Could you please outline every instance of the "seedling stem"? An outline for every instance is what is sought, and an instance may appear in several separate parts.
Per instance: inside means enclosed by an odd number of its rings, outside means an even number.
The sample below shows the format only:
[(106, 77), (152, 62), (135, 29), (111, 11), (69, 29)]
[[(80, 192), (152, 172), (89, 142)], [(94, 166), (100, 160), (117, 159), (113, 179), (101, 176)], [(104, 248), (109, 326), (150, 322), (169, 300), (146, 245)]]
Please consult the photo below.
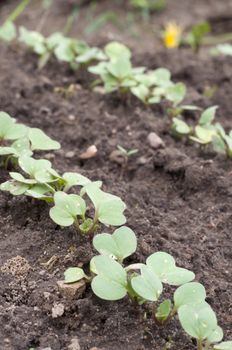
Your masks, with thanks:
[(30, 0), (22, 0), (18, 6), (13, 10), (6, 20), (5, 23), (8, 22), (14, 22), (21, 14), (29, 3), (30, 3)]

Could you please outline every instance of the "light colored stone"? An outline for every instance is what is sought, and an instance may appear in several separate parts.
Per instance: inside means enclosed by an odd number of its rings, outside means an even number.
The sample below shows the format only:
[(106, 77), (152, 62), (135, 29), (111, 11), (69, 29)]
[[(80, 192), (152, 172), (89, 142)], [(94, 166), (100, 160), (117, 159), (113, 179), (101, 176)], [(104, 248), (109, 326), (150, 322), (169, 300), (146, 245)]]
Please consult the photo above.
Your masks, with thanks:
[(75, 283), (69, 284), (67, 284), (63, 281), (58, 281), (57, 284), (59, 288), (60, 293), (65, 297), (71, 299), (77, 299), (81, 297), (85, 290), (86, 286), (84, 279)]
[(71, 340), (71, 344), (68, 346), (68, 350), (81, 350), (81, 349), (78, 338), (76, 337)]
[(65, 311), (64, 305), (61, 303), (54, 303), (54, 306), (52, 308), (52, 318), (57, 318), (63, 315), (64, 313), (64, 309)]
[(149, 144), (152, 148), (157, 149), (163, 147), (164, 147), (164, 143), (162, 139), (154, 132), (152, 132), (148, 135), (147, 139)]

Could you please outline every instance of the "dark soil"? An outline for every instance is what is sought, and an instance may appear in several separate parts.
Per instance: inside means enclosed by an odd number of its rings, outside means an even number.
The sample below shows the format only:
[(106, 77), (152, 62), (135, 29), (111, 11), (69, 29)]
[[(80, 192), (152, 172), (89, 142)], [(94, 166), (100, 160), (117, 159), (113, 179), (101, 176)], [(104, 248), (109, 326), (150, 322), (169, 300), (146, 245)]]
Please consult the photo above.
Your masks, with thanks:
[[(228, 340), (232, 338), (232, 267), (232, 246), (231, 242), (232, 222), (232, 162), (223, 156), (214, 154), (211, 150), (201, 150), (197, 146), (172, 139), (169, 130), (169, 120), (163, 107), (146, 108), (133, 98), (121, 98), (113, 95), (107, 96), (89, 90), (90, 78), (85, 72), (74, 72), (52, 60), (43, 71), (39, 72), (36, 67), (37, 59), (18, 45), (7, 46), (0, 44), (0, 108), (30, 126), (39, 127), (62, 144), (62, 150), (42, 155), (54, 161), (54, 165), (60, 172), (77, 171), (93, 179), (103, 179), (105, 190), (120, 196), (127, 204), (128, 225), (136, 232), (139, 244), (137, 252), (130, 258), (130, 262), (144, 261), (150, 253), (160, 250), (173, 254), (179, 264), (194, 271), (198, 280), (206, 286), (208, 296), (207, 300), (212, 306)], [(89, 238), (76, 238), (72, 228), (60, 229), (48, 217), (48, 205), (22, 197), (13, 198), (1, 192), (0, 201), (0, 267), (16, 256), (24, 258), (29, 265), (15, 267), (10, 273), (0, 272), (0, 350), (26, 350), (30, 348), (60, 350), (76, 350), (80, 348), (71, 347), (72, 340), (77, 338), (81, 349), (128, 350), (159, 349), (188, 350), (195, 349), (196, 345), (183, 333), (177, 320), (173, 320), (166, 328), (158, 328), (150, 317), (149, 308), (135, 306), (127, 299), (117, 302), (104, 302), (95, 297), (88, 287), (80, 299), (68, 300), (60, 294), (56, 282), (63, 279), (63, 272), (67, 267), (87, 264), (94, 254)], [(110, 25), (86, 38), (94, 44), (102, 44), (113, 38), (122, 40), (130, 45), (134, 52), (134, 62), (154, 68), (161, 66), (168, 67), (176, 80), (180, 80), (187, 84), (189, 91), (187, 103), (193, 103), (204, 107), (215, 104), (220, 106), (218, 120), (227, 128), (231, 128), (232, 58), (211, 58), (204, 49), (197, 55), (186, 49), (167, 51), (160, 46), (151, 31), (155, 22), (160, 24), (172, 19), (191, 25), (194, 21), (204, 18), (222, 19), (232, 17), (231, 1), (168, 1), (167, 9), (161, 13), (152, 15), (150, 24), (145, 25), (150, 31), (144, 31), (143, 24), (139, 27), (141, 40)], [(118, 144), (128, 149), (137, 148), (140, 152), (130, 160), (128, 171), (120, 178), (121, 168), (108, 157)], [(56, 30), (62, 25), (64, 16), (62, 11), (68, 11), (68, 6), (61, 3), (50, 15), (49, 32)], [(41, 12), (40, 2), (34, 1), (31, 10), (27, 10), (20, 21), (32, 29)], [(97, 8), (98, 12), (111, 8), (118, 13), (119, 18), (125, 18), (125, 8), (121, 5), (113, 5), (111, 1), (101, 1)], [(156, 132), (164, 141), (165, 147), (156, 151), (150, 148), (147, 137), (150, 132)], [(97, 157), (81, 162), (78, 155), (94, 143), (98, 149)], [(73, 96), (66, 98), (53, 90), (57, 87), (68, 87), (71, 83), (76, 85)], [(56, 302), (65, 306), (64, 315), (52, 319), (52, 309)], [(84, 7), (77, 26), (82, 26), (77, 35), (86, 37), (83, 28), (88, 7)], [(2, 5), (1, 19), (5, 16), (15, 4), (14, 0)], [(229, 20), (213, 20), (219, 24), (218, 32), (228, 28)], [(206, 88), (217, 86), (216, 94), (210, 99), (205, 96)], [(7, 179), (7, 173), (1, 168), (0, 175), (1, 182)], [(52, 258), (53, 263), (49, 266), (44, 264)], [(143, 319), (146, 310), (147, 320)]]

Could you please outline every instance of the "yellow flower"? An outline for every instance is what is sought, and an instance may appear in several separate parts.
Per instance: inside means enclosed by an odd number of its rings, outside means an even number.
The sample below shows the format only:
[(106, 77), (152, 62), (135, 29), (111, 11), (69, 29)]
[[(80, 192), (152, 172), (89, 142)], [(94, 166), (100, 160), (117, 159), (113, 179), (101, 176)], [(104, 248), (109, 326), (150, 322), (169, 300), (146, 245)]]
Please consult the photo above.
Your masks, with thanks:
[(163, 36), (164, 43), (167, 48), (176, 48), (179, 46), (181, 38), (182, 30), (181, 26), (180, 26), (174, 22), (169, 22), (165, 27), (164, 33)]

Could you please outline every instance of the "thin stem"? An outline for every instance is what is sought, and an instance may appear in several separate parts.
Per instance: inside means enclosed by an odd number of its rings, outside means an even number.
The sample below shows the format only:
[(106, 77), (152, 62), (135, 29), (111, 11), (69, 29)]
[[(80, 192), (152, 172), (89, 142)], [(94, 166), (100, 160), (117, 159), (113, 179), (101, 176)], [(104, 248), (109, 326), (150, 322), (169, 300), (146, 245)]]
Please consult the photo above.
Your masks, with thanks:
[(202, 340), (198, 339), (197, 342), (197, 350), (203, 350), (203, 345)]
[(77, 232), (77, 233), (82, 234), (82, 232), (80, 228), (78, 219), (76, 217), (74, 220), (74, 226)]
[(6, 20), (5, 23), (9, 21), (10, 22), (14, 22), (21, 14), (30, 2), (32, 0), (22, 0), (18, 6), (13, 10)]
[(64, 27), (63, 32), (64, 35), (68, 35), (72, 28), (74, 22), (79, 13), (79, 10), (77, 6), (76, 6), (69, 17), (68, 17)]
[(38, 32), (42, 32), (41, 31), (48, 17), (48, 14), (49, 16), (51, 10), (52, 4), (47, 8), (46, 8), (36, 28), (37, 33)]

